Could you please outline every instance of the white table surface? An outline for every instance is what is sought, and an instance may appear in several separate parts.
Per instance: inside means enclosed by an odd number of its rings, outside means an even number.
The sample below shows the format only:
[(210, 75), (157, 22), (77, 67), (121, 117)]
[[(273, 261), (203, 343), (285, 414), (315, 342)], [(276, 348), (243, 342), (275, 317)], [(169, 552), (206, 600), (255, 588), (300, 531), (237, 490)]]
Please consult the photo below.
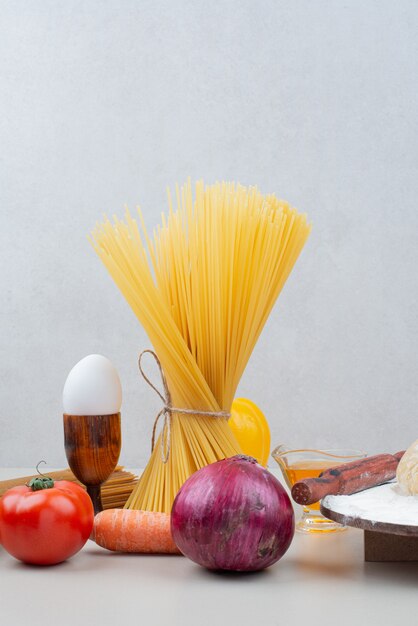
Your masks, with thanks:
[[(206, 571), (182, 556), (121, 555), (109, 552), (89, 541), (79, 554), (68, 561), (54, 567), (38, 567), (25, 565), (15, 560), (0, 548), (0, 626), (100, 626), (114, 625), (157, 626), (161, 625), (186, 626), (296, 626), (327, 624), (339, 626), (378, 626), (416, 623), (418, 604), (418, 563), (365, 563), (363, 559), (363, 534), (361, 530), (349, 529), (345, 532), (320, 536), (308, 536), (296, 533), (293, 543), (283, 559), (267, 570), (252, 574), (220, 574)], [(30, 474), (30, 469), (0, 469), (0, 479)]]

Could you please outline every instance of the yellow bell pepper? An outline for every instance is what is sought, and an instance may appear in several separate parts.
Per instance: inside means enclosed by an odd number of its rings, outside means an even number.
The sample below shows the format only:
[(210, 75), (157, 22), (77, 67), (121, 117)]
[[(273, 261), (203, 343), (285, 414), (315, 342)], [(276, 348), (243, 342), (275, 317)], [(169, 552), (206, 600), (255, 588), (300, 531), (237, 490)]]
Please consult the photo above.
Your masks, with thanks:
[(266, 466), (270, 451), (270, 431), (268, 423), (264, 415), (257, 405), (249, 399), (241, 398), (235, 398), (232, 405), (229, 424), (244, 454), (254, 457), (261, 465)]

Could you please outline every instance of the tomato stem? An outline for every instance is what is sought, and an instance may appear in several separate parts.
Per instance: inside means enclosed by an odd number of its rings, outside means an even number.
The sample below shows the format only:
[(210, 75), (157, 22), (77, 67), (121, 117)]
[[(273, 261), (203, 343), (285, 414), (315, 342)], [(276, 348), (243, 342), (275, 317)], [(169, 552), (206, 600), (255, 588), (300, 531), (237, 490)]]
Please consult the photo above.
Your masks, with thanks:
[(45, 476), (41, 471), (40, 473), (39, 466), (41, 463), (45, 463), (46, 465), (46, 461), (44, 460), (40, 460), (37, 464), (36, 466), (36, 470), (40, 476)]
[(45, 489), (48, 489), (54, 487), (54, 480), (50, 477), (43, 474), (39, 471), (39, 465), (42, 463), (46, 463), (46, 461), (42, 460), (36, 465), (36, 469), (39, 475), (39, 476), (32, 478), (27, 485), (30, 488), (34, 491)]
[(40, 476), (30, 480), (29, 484), (28, 482), (28, 487), (29, 487), (34, 491), (45, 489), (48, 489), (54, 487), (54, 481), (52, 478), (44, 476)]

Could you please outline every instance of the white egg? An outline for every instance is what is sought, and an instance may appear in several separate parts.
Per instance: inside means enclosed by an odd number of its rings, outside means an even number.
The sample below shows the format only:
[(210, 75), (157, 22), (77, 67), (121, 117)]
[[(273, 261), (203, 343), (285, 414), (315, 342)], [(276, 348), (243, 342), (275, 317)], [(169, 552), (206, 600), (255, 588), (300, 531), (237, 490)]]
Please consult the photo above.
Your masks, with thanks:
[(64, 413), (71, 415), (109, 415), (120, 412), (122, 400), (122, 393), (120, 380), (117, 371), (113, 365), (106, 357), (96, 354), (92, 354), (82, 359), (72, 368), (65, 382), (63, 393), (63, 403)]

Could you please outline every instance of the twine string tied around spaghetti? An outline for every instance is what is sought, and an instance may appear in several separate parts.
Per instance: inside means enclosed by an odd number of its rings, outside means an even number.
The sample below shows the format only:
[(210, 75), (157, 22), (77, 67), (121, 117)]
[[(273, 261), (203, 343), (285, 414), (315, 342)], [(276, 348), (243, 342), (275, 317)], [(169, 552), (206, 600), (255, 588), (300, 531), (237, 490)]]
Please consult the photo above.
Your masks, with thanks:
[[(152, 452), (155, 446), (156, 433), (159, 420), (163, 417), (163, 427), (161, 433), (161, 457), (164, 464), (168, 461), (171, 445), (171, 435), (172, 415), (175, 413), (189, 415), (199, 415), (227, 419), (232, 415), (228, 412), (224, 411), (213, 411), (199, 410), (187, 408), (180, 408), (173, 406), (171, 396), (165, 375), (160, 361), (156, 353), (150, 349), (146, 349), (139, 354), (138, 365), (141, 375), (147, 383), (158, 395), (162, 399), (163, 404), (154, 421), (152, 432), (151, 447)], [(153, 357), (159, 370), (163, 387), (163, 393), (161, 393), (144, 372), (141, 361), (143, 356), (148, 353)]]

